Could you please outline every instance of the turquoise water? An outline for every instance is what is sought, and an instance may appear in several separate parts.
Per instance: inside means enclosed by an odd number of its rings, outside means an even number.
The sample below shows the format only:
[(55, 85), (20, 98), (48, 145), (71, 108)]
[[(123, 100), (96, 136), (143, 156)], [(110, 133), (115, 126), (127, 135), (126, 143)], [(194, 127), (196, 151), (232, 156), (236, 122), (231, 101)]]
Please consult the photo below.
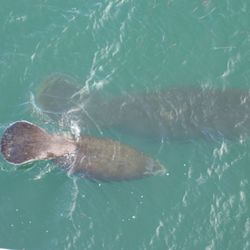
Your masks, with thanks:
[[(250, 6), (247, 0), (235, 1), (231, 0), (213, 1), (180, 1), (174, 0), (156, 1), (131, 0), (115, 1), (68, 1), (64, 0), (44, 1), (16, 1), (2, 0), (0, 12), (0, 87), (0, 133), (14, 120), (26, 119), (51, 130), (56, 130), (58, 126), (49, 123), (47, 119), (32, 109), (30, 104), (31, 94), (35, 93), (41, 82), (54, 72), (62, 72), (76, 78), (81, 85), (117, 93), (138, 91), (149, 91), (171, 86), (205, 85), (226, 88), (230, 86), (250, 88)], [(151, 142), (124, 135), (120, 138), (141, 149), (162, 162), (169, 171), (169, 175), (153, 177), (127, 182), (98, 183), (68, 175), (50, 162), (38, 162), (27, 168), (17, 169), (0, 158), (0, 247), (15, 249), (244, 249), (250, 249), (249, 153), (250, 147), (248, 138), (242, 141), (210, 142), (198, 139), (191, 142), (167, 142), (157, 141)]]

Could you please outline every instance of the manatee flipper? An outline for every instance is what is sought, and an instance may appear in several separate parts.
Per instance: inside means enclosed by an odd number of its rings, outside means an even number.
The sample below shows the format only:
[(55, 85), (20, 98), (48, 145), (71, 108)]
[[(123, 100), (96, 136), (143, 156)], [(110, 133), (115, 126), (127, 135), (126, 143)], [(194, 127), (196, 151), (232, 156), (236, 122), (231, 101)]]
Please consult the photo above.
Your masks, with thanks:
[(44, 130), (33, 124), (26, 121), (19, 121), (12, 124), (5, 130), (1, 140), (1, 152), (6, 160), (11, 163), (18, 165), (27, 163), (38, 160), (52, 159), (66, 154), (74, 151), (75, 147), (73, 142), (68, 138), (62, 136), (52, 135), (48, 133)]

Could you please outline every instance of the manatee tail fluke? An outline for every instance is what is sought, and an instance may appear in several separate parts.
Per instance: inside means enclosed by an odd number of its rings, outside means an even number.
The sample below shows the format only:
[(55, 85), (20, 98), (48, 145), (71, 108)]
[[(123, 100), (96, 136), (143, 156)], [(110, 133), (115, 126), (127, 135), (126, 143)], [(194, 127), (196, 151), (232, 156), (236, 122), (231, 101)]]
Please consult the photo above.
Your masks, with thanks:
[(47, 113), (50, 117), (54, 118), (59, 117), (64, 113), (65, 113), (75, 106), (75, 102), (79, 99), (76, 93), (80, 90), (80, 86), (75, 79), (70, 76), (64, 74), (58, 73), (54, 73), (56, 74), (51, 75), (42, 83), (36, 96), (36, 100), (35, 101), (37, 105), (43, 112)]
[(75, 148), (75, 143), (70, 139), (63, 136), (53, 135), (48, 133), (44, 130), (37, 126), (29, 122), (25, 121), (17, 121), (9, 126), (4, 132), (1, 141), (1, 152), (5, 159), (12, 164), (19, 165), (39, 160), (44, 160), (51, 159), (65, 155), (65, 154), (74, 152)]

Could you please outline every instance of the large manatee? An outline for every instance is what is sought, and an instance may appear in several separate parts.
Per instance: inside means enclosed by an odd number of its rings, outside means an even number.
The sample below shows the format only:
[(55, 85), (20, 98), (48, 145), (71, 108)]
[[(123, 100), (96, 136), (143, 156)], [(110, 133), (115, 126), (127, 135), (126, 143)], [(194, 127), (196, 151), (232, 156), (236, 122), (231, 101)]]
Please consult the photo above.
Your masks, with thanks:
[[(197, 137), (202, 137), (215, 139), (228, 138), (229, 139), (249, 134), (250, 128), (250, 95), (248, 90), (232, 88), (223, 88), (197, 87), (193, 86), (189, 87), (176, 87), (164, 89), (156, 91), (146, 92), (126, 93), (118, 95), (105, 94), (103, 90), (97, 91), (93, 91), (83, 96), (79, 85), (75, 80), (65, 75), (57, 74), (51, 76), (42, 84), (43, 88), (38, 93), (36, 97), (36, 102), (38, 106), (52, 117), (56, 114), (59, 118), (65, 113), (69, 119), (74, 119), (79, 120), (82, 127), (93, 128), (97, 127), (101, 129), (111, 127), (121, 132), (125, 132), (132, 135), (141, 136), (145, 138), (165, 139), (168, 140), (175, 139), (188, 140)], [(53, 95), (50, 94), (53, 88)]]

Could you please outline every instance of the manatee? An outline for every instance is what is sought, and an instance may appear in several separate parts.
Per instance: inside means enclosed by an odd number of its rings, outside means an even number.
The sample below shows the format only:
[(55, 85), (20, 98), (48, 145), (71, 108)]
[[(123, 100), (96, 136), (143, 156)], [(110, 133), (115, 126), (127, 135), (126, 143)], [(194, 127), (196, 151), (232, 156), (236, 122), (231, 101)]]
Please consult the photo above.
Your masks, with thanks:
[[(182, 87), (182, 86), (165, 88), (158, 91), (125, 93), (118, 95), (107, 94), (102, 90), (93, 92), (83, 98), (74, 99), (75, 95), (79, 90), (79, 85), (75, 84), (75, 80), (65, 80), (68, 78), (62, 75), (55, 86), (54, 81), (48, 80), (47, 85), (54, 86), (55, 94), (47, 96), (47, 91), (41, 91), (37, 94), (36, 99), (37, 104), (43, 110), (51, 110), (55, 112), (55, 107), (60, 106), (69, 119), (75, 119), (80, 121), (80, 126), (90, 129), (97, 126), (100, 128), (111, 128), (123, 133), (143, 138), (171, 140), (191, 140), (199, 137), (218, 140), (240, 138), (238, 137), (249, 135), (250, 125), (250, 95), (249, 90), (245, 89), (229, 88), (216, 88), (197, 86)], [(71, 96), (62, 95), (69, 87), (71, 90)], [(54, 102), (54, 106), (49, 104)]]
[(107, 138), (98, 138), (87, 136), (82, 136), (76, 140), (68, 136), (49, 133), (43, 129), (27, 121), (17, 121), (9, 126), (4, 132), (1, 141), (1, 152), (6, 161), (16, 165), (20, 165), (40, 160), (54, 160), (58, 165), (72, 173), (80, 174), (92, 179), (107, 181), (117, 181), (134, 179), (150, 175), (161, 174), (165, 172), (165, 169), (158, 161), (151, 158), (143, 153), (138, 151), (132, 147)]

